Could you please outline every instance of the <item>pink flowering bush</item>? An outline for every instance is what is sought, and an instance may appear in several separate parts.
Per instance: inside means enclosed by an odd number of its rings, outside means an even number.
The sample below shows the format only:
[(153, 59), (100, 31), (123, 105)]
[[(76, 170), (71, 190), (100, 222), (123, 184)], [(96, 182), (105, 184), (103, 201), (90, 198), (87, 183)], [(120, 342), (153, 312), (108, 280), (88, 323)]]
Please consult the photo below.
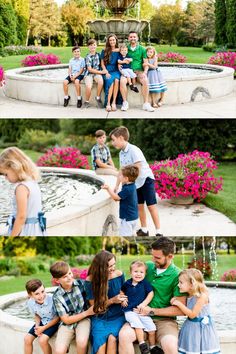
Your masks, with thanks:
[[(76, 279), (80, 279), (85, 280), (87, 276), (88, 272), (88, 269), (80, 269), (73, 267), (72, 266), (71, 270), (73, 274), (73, 278)], [(52, 287), (53, 286), (58, 286), (59, 284), (58, 280), (52, 277), (51, 280)]]
[(3, 84), (4, 80), (4, 72), (3, 67), (0, 66), (0, 88)]
[(222, 189), (222, 177), (216, 178), (212, 172), (217, 168), (217, 163), (213, 160), (208, 152), (201, 152), (196, 150), (187, 154), (180, 154), (175, 160), (166, 160), (158, 162), (154, 162), (154, 164), (150, 166), (155, 176), (155, 185), (156, 191), (161, 199), (169, 199), (175, 197), (187, 197), (191, 196), (194, 200), (199, 201), (203, 200), (209, 192), (216, 193)]
[(224, 66), (230, 67), (236, 70), (236, 52), (218, 52), (213, 56), (209, 58), (208, 64), (210, 64)]
[(27, 56), (23, 61), (22, 59), (22, 66), (27, 67), (37, 66), (42, 65), (48, 65), (59, 64), (61, 63), (59, 58), (55, 55), (53, 54), (49, 54), (39, 53), (35, 55), (31, 55)]
[(231, 269), (225, 272), (224, 273), (220, 280), (223, 281), (236, 282), (236, 269)]
[(187, 59), (185, 56), (179, 53), (171, 52), (166, 53), (160, 52), (157, 55), (159, 63), (160, 62), (177, 63), (185, 63)]
[(46, 153), (39, 158), (37, 162), (38, 167), (39, 166), (49, 166), (69, 168), (76, 168), (89, 169), (89, 163), (87, 157), (81, 153), (79, 149), (71, 147), (56, 147), (46, 151)]

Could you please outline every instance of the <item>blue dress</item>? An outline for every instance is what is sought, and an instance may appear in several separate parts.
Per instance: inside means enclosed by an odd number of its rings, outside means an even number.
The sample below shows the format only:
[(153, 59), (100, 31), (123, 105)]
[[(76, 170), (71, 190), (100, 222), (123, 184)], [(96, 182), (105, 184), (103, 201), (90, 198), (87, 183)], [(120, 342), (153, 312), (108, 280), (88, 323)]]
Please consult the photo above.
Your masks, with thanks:
[[(179, 354), (220, 354), (220, 348), (219, 341), (214, 324), (213, 320), (210, 315), (209, 303), (208, 305), (204, 305), (197, 318), (191, 319), (187, 319), (184, 323), (180, 331), (178, 345), (179, 348), (178, 351)], [(195, 305), (197, 300), (196, 295), (187, 299), (187, 307), (192, 310)]]
[[(107, 76), (105, 75), (103, 75), (104, 81), (104, 85), (105, 97), (104, 103), (105, 107), (107, 104), (108, 92), (110, 87), (116, 79), (120, 80), (121, 74), (119, 70), (118, 69), (118, 64), (119, 52), (111, 52), (110, 59), (110, 61), (107, 65), (106, 63), (106, 68), (111, 76), (109, 79), (105, 77)], [(104, 50), (102, 50), (101, 55), (101, 59), (104, 59)]]
[[(107, 311), (103, 314), (97, 315), (92, 316), (91, 321), (91, 336), (92, 350), (92, 354), (95, 354), (103, 344), (107, 342), (109, 335), (113, 335), (114, 337), (118, 338), (119, 332), (121, 328), (125, 322), (125, 318), (120, 304), (114, 304), (109, 306)], [(108, 280), (108, 299), (113, 297), (119, 294), (122, 286), (125, 282), (123, 273), (121, 276)], [(90, 281), (86, 281), (85, 283), (87, 299), (92, 301), (93, 297), (92, 290), (92, 285)]]
[[(165, 92), (167, 89), (166, 83), (159, 67), (155, 68), (157, 69), (149, 69), (147, 74), (149, 86), (149, 92), (152, 93), (158, 93)], [(155, 59), (149, 59), (148, 62), (153, 65), (155, 61)]]

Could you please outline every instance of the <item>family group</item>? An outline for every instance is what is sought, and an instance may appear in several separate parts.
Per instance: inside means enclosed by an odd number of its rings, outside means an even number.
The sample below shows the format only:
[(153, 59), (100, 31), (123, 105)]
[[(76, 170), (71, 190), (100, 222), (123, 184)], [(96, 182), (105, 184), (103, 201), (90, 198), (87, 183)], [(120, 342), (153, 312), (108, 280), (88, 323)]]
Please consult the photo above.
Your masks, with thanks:
[[(129, 45), (123, 43), (119, 46), (118, 39), (115, 34), (110, 34), (107, 38), (105, 48), (100, 55), (97, 51), (97, 43), (95, 39), (88, 40), (88, 48), (89, 52), (84, 59), (81, 57), (80, 48), (76, 46), (72, 48), (73, 57), (69, 62), (69, 66), (68, 75), (63, 83), (64, 95), (64, 107), (68, 106), (70, 99), (68, 92), (68, 85), (74, 82), (77, 96), (77, 107), (82, 108), (81, 83), (83, 79), (85, 86), (85, 97), (84, 108), (90, 107), (90, 101), (93, 82), (97, 83), (97, 96), (95, 97), (98, 107), (102, 108), (105, 107), (108, 112), (117, 110), (117, 104), (121, 104), (121, 111), (126, 111), (129, 109), (127, 84), (132, 91), (138, 93), (139, 91), (136, 85), (136, 81), (140, 81), (143, 99), (143, 109), (152, 113), (157, 108), (162, 106), (164, 97), (164, 93), (167, 89), (166, 84), (158, 65), (157, 55), (155, 48), (150, 46), (146, 48), (142, 46), (138, 43), (138, 34), (135, 32), (130, 32), (128, 37)], [(101, 99), (101, 95), (103, 87), (105, 92), (104, 104)]]
[[(106, 140), (106, 135), (104, 131), (100, 130), (96, 132), (97, 143), (92, 149), (92, 159), (95, 170), (103, 174), (111, 173), (117, 176), (116, 185), (114, 189), (105, 184), (101, 187), (106, 190), (114, 200), (120, 202), (119, 214), (120, 222), (119, 235), (122, 236), (148, 236), (149, 234), (145, 209), (145, 202), (152, 218), (155, 228), (155, 236), (161, 236), (160, 222), (157, 207), (157, 199), (155, 189), (155, 178), (147, 162), (143, 153), (139, 147), (129, 143), (129, 132), (126, 127), (121, 126), (114, 129), (110, 134), (111, 141), (114, 147), (120, 150), (119, 156), (121, 169), (118, 172), (114, 166), (108, 146), (105, 144)], [(0, 155), (0, 173), (4, 175), (9, 182), (14, 184), (13, 207), (12, 213), (9, 217), (7, 222), (9, 227), (8, 232), (8, 236), (47, 236), (46, 219), (42, 210), (42, 205), (40, 188), (38, 183), (39, 177), (39, 169), (25, 153), (16, 147), (9, 147), (2, 151)], [(141, 228), (137, 229), (137, 220), (140, 219)], [(120, 191), (118, 192), (120, 185), (122, 186)]]
[[(187, 269), (180, 272), (173, 262), (175, 246), (173, 241), (165, 237), (161, 237), (152, 244), (152, 260), (145, 263), (139, 260), (132, 262), (130, 269), (131, 278), (125, 281), (123, 272), (116, 269), (116, 259), (114, 254), (104, 250), (96, 254), (89, 268), (86, 280), (74, 279), (69, 265), (63, 261), (59, 261), (53, 264), (50, 269), (51, 274), (58, 285), (53, 294), (47, 294), (41, 281), (37, 279), (32, 279), (25, 284), (29, 296), (28, 305), (31, 312), (35, 317), (35, 323), (25, 337), (25, 354), (33, 354), (33, 342), (37, 337), (44, 354), (52, 354), (52, 349), (48, 339), (57, 332), (54, 350), (55, 354), (68, 354), (72, 339), (75, 338), (77, 354), (106, 354), (134, 354), (134, 344), (137, 340), (141, 354), (190, 354), (220, 354), (219, 342), (212, 317), (210, 313), (208, 292), (201, 272), (196, 269)], [(175, 316), (188, 316), (179, 332)], [(91, 344), (88, 352), (89, 339)]]

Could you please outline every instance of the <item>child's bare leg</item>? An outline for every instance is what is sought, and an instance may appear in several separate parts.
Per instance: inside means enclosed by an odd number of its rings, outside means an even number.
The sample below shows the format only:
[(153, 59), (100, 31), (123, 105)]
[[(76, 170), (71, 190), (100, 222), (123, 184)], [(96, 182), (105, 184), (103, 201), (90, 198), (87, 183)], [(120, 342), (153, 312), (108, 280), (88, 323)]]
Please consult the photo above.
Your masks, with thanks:
[(85, 94), (85, 99), (88, 103), (89, 102), (91, 95), (92, 86), (88, 85), (86, 85)]
[(103, 87), (103, 81), (102, 77), (101, 77), (97, 79), (97, 96), (100, 97), (101, 95), (101, 94)]
[(132, 83), (131, 78), (129, 77), (127, 77), (127, 80), (129, 87)]
[(41, 348), (44, 354), (52, 354), (52, 349), (49, 343), (49, 337), (47, 335), (43, 334), (40, 336), (39, 336), (38, 340)]
[(63, 83), (63, 88), (65, 97), (66, 96), (68, 96), (68, 84), (69, 84), (68, 80), (64, 80)]
[(101, 346), (99, 348), (96, 354), (106, 354), (106, 350), (107, 344), (106, 343)]
[(132, 78), (131, 80), (133, 85), (136, 86), (136, 78)]
[(160, 95), (159, 103), (163, 103), (165, 93), (163, 92), (161, 92)]
[(158, 94), (156, 93), (151, 93), (152, 106), (155, 108), (158, 108), (157, 100)]
[(144, 332), (142, 328), (135, 328), (135, 331), (138, 342), (140, 343), (144, 342)]
[(34, 342), (35, 338), (37, 338), (30, 334), (28, 332), (24, 338), (24, 354), (32, 354), (33, 352), (33, 340)]
[(148, 338), (149, 346), (152, 347), (156, 345), (156, 331), (150, 331), (152, 332), (148, 332)]
[(116, 338), (112, 335), (111, 334), (108, 338), (107, 345), (107, 354), (116, 354), (117, 352), (117, 342)]
[(75, 85), (77, 96), (81, 96), (81, 88), (80, 81), (76, 79), (74, 83), (75, 83)]

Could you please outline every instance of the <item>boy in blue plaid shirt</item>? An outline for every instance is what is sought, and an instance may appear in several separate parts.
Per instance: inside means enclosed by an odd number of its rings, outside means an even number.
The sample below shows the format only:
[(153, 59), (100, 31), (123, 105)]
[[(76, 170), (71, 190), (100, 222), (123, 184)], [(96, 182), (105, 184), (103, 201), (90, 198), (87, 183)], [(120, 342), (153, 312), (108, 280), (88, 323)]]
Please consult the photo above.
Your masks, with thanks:
[(83, 281), (79, 279), (74, 280), (72, 272), (68, 264), (62, 261), (58, 261), (50, 267), (50, 272), (59, 284), (53, 295), (53, 301), (56, 313), (60, 317), (61, 323), (58, 332), (55, 344), (55, 353), (66, 354), (69, 348), (71, 341), (75, 336), (77, 353), (82, 354), (86, 354), (90, 332), (90, 320), (88, 317), (94, 315), (93, 306), (87, 309), (87, 306), (85, 298), (85, 289)]

